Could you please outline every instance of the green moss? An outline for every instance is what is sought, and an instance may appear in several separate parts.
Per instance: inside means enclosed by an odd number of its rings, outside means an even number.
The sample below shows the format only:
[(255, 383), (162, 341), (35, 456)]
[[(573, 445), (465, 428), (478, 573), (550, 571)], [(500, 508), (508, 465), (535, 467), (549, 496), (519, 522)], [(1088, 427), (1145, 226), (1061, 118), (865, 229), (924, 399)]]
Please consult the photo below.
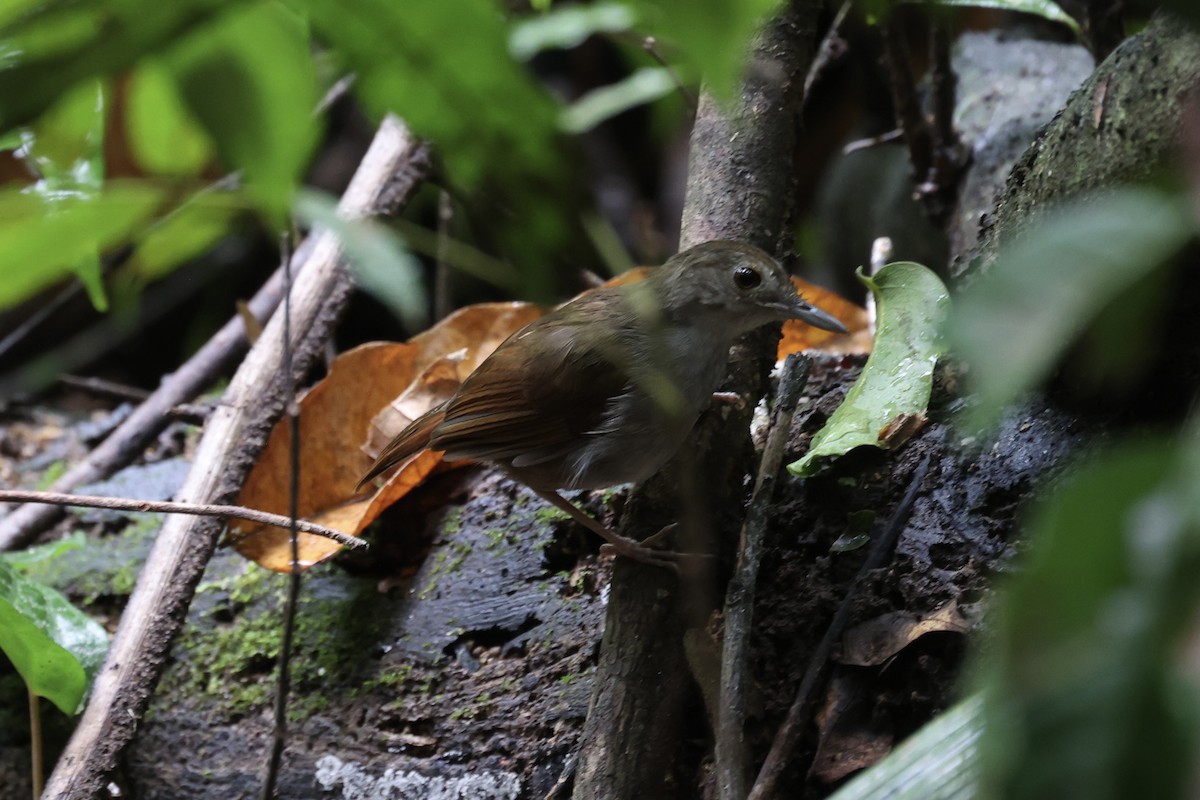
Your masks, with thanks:
[(571, 520), (570, 515), (554, 506), (547, 505), (537, 509), (534, 516), (540, 522), (548, 524)]
[(462, 528), (463, 507), (458, 506), (447, 510), (443, 518), (441, 524), (441, 531), (447, 535), (453, 535), (459, 533)]
[[(233, 574), (198, 586), (197, 595), (204, 598), (211, 614), (233, 614), (232, 622), (185, 626), (177, 650), (181, 657), (164, 679), (167, 693), (204, 694), (220, 713), (244, 714), (265, 706), (274, 696), (287, 577), (246, 563), (235, 565)], [(320, 591), (312, 589), (317, 580), (306, 582), (298, 607), (291, 672), (294, 692), (289, 705), (289, 717), (303, 718), (323, 710), (330, 698), (346, 694), (337, 687), (358, 687), (374, 660), (364, 657), (364, 649), (379, 638), (389, 616), (377, 612), (378, 597), (370, 583), (328, 575), (319, 579)]]
[(44, 491), (50, 488), (67, 470), (67, 462), (64, 460), (56, 460), (48, 466), (46, 470), (37, 482), (35, 486), (36, 490), (40, 491)]

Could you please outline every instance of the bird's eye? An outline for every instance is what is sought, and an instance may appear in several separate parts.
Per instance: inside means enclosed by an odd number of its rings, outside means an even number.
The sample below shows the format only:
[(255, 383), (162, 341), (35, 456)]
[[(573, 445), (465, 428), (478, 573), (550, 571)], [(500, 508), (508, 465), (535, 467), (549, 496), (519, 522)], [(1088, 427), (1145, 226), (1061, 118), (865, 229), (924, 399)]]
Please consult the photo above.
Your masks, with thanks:
[(744, 290), (752, 289), (760, 284), (762, 280), (761, 274), (756, 270), (747, 266), (738, 266), (733, 273), (734, 281), (737, 287)]

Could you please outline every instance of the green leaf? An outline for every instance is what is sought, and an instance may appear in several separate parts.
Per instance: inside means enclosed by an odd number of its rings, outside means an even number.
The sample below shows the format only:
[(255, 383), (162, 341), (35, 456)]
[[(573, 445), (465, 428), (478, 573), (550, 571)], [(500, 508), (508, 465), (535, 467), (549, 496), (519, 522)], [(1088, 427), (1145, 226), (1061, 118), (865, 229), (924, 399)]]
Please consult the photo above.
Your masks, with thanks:
[(639, 11), (639, 31), (651, 34), (662, 43), (680, 48), (679, 55), (689, 74), (702, 75), (707, 85), (716, 97), (722, 100), (731, 100), (742, 77), (755, 34), (782, 5), (778, 0), (711, 0), (699, 7), (691, 0), (655, 0), (651, 2), (633, 2), (628, 4)]
[(84, 548), (88, 544), (86, 535), (81, 531), (75, 531), (68, 536), (46, 543), (29, 547), (23, 550), (0, 553), (0, 560), (6, 562), (19, 570), (25, 570), (32, 566), (50, 562), (67, 552)]
[(126, 126), (130, 147), (138, 163), (147, 171), (161, 175), (189, 177), (199, 175), (212, 158), (213, 146), (211, 139), (188, 110), (169, 70), (158, 60), (148, 59), (142, 63), (129, 79), (126, 98)]
[(933, 719), (898, 746), (883, 759), (859, 774), (831, 796), (828, 800), (975, 800), (979, 798), (980, 768), (977, 743), (983, 728), (982, 702), (978, 696), (972, 696)]
[(662, 68), (643, 68), (617, 83), (591, 91), (561, 112), (559, 118), (559, 124), (565, 130), (572, 133), (579, 133), (589, 130), (604, 121), (636, 106), (659, 99), (675, 89), (675, 84), (669, 70)]
[(939, 331), (949, 308), (949, 295), (941, 280), (925, 266), (910, 262), (897, 262), (886, 266), (873, 278), (858, 276), (875, 294), (878, 319), (874, 347), (862, 372), (844, 401), (813, 439), (809, 453), (787, 467), (795, 475), (811, 475), (820, 470), (821, 460), (841, 455), (858, 446), (888, 446), (880, 437), (881, 431), (902, 415), (924, 413), (931, 395), (933, 369), (945, 349)]
[(554, 105), (549, 96), (508, 53), (506, 25), (492, 0), (459, 0), (453, 3), (429, 3), (418, 8), (389, 0), (308, 0), (314, 30), (339, 49), (357, 75), (356, 90), (377, 116), (393, 110), (417, 133), (438, 143), (440, 153), (457, 181), (474, 188), (490, 168), (519, 165), (526, 172), (549, 174), (560, 165), (553, 140), (556, 133)]
[(95, 191), (103, 184), (105, 168), (104, 153), (106, 111), (107, 107), (105, 86), (99, 81), (92, 80), (78, 85), (63, 97), (22, 134), (21, 158), (31, 163), (41, 177), (36, 190), (43, 192)]
[(986, 275), (975, 281), (959, 298), (948, 321), (947, 332), (954, 350), (969, 364), (972, 387), (978, 401), (964, 422), (973, 429), (992, 425), (1002, 408), (1044, 378), (1083, 326), (1181, 248), (1194, 231), (1189, 212), (1178, 199), (1147, 189), (1125, 188), (1102, 197), (1075, 201), (1047, 214), (1004, 250)]
[(295, 214), (307, 224), (320, 226), (337, 236), (361, 286), (401, 318), (409, 330), (416, 331), (425, 326), (426, 300), (420, 264), (406, 248), (402, 239), (393, 231), (373, 220), (361, 219), (348, 220), (338, 214), (335, 201), (326, 194), (304, 189), (297, 199)]
[(244, 171), (248, 190), (275, 226), (281, 225), (317, 138), (317, 125), (312, 113), (318, 99), (314, 65), (304, 23), (286, 7), (277, 3), (256, 3), (237, 6), (187, 38), (164, 57), (164, 64), (172, 73), (187, 104), (209, 134), (225, 164)]
[(577, 46), (595, 33), (615, 33), (627, 31), (633, 26), (635, 19), (634, 12), (629, 6), (616, 2), (608, 1), (585, 6), (574, 5), (562, 6), (545, 14), (520, 20), (513, 25), (508, 38), (508, 48), (513, 57), (521, 61), (527, 61), (539, 52), (549, 49), (569, 49)]
[(4, 280), (0, 282), (0, 309), (11, 306), (69, 274), (92, 257), (130, 238), (134, 232), (152, 216), (165, 199), (165, 192), (152, 186), (113, 186), (101, 194), (90, 196), (69, 195), (51, 198), (15, 190), (0, 191), (0, 251), (3, 255)]
[(1024, 13), (1039, 16), (1048, 20), (1065, 25), (1078, 35), (1080, 31), (1079, 24), (1056, 3), (1051, 0), (901, 0), (901, 2), (951, 7), (973, 7), (997, 9)]
[(247, 205), (239, 195), (203, 193), (195, 196), (185, 204), (154, 224), (138, 240), (128, 265), (130, 269), (145, 279), (154, 279), (167, 275), (180, 264), (203, 254), (230, 232), (231, 226), (238, 216), (247, 211)]
[(91, 681), (101, 665), (109, 641), (104, 629), (69, 603), (63, 596), (54, 590), (23, 578), (7, 563), (0, 561), (0, 646), (32, 693), (48, 699), (67, 715), (76, 713)]
[(1193, 778), (1193, 757), (1198, 718), (1187, 653), (1194, 644), (1194, 616), (1200, 594), (1195, 575), (1200, 566), (1200, 531), (1194, 515), (1195, 487), (1181, 485), (1175, 477), (1180, 467), (1178, 448), (1166, 440), (1145, 440), (1089, 456), (1085, 468), (1055, 486), (1028, 525), (1025, 567), (998, 598), (993, 637), (980, 664), (985, 686), (985, 725), (980, 745), (988, 782), (982, 796), (1035, 798), (1076, 797), (1183, 797)]
[[(12, 17), (20, 16), (0, 30), (0, 91), (0, 132), (28, 123), (78, 83), (92, 77), (112, 75), (133, 66), (144, 55), (158, 51), (204, 21), (231, 0), (180, 0), (174, 3), (157, 0), (81, 0), (70, 2), (23, 3), (11, 12)], [(5, 12), (0, 18), (11, 17)]]

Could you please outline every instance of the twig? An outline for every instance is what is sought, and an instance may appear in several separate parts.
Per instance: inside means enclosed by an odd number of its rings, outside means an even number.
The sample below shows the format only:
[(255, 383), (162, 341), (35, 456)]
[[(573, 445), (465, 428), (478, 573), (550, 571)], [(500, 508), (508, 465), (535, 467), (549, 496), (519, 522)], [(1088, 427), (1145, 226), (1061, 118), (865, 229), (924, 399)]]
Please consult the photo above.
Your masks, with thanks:
[(895, 129), (876, 136), (855, 140), (846, 144), (842, 149), (842, 155), (848, 155), (855, 152), (894, 142), (902, 141), (904, 137), (903, 131), (899, 129)]
[[(151, 393), (145, 390), (95, 377), (86, 377), (64, 374), (59, 377), (59, 382), (67, 386), (98, 395), (140, 402), (150, 399)], [(172, 407), (167, 413), (174, 417), (186, 419), (202, 423), (212, 412), (212, 406), (204, 404), (182, 403)]]
[(931, 463), (931, 456), (927, 455), (914, 472), (908, 490), (880, 535), (874, 540), (866, 559), (848, 588), (823, 637), (814, 651), (786, 718), (777, 733), (771, 748), (747, 800), (771, 800), (779, 796), (776, 784), (783, 773), (800, 735), (808, 724), (816, 688), (824, 680), (832, 650), (848, 623), (858, 590), (870, 572), (883, 566), (893, 550), (896, 540), (906, 524), (921, 485)]
[(450, 260), (450, 247), (452, 239), (452, 225), (454, 217), (454, 209), (453, 200), (449, 192), (444, 189), (439, 192), (438, 206), (437, 227), (438, 243), (435, 268), (434, 289), (434, 319), (443, 319), (451, 313), (452, 309), (451, 285), (452, 275)]
[(748, 650), (759, 566), (777, 480), (797, 404), (811, 369), (811, 359), (799, 354), (790, 354), (784, 363), (774, 417), (745, 521), (741, 531), (738, 563), (726, 591), (719, 711), (715, 748), (717, 787), (721, 800), (743, 800), (746, 796), (750, 773), (750, 759), (744, 736), (746, 708), (746, 688), (751, 681), (747, 672)]
[(670, 76), (676, 87), (694, 113), (698, 107), (698, 99), (695, 93), (684, 84), (677, 72), (665, 59), (657, 48), (657, 39), (652, 36), (647, 36), (642, 39), (641, 46)]
[[(193, 518), (173, 517), (167, 520), (154, 542), (95, 683), (90, 700), (48, 784), (47, 796), (62, 800), (89, 800), (100, 795), (125, 746), (131, 741), (167, 659), (174, 636), (186, 614), (196, 586), (216, 545), (219, 526)], [(279, 319), (274, 319), (239, 368), (199, 442), (192, 468), (178, 495), (188, 501), (206, 502), (234, 496), (266, 440), (270, 427), (285, 407), (279, 373)], [(429, 149), (413, 138), (396, 118), (386, 117), (339, 205), (339, 213), (351, 218), (393, 210), (406, 203), (429, 171)], [(319, 233), (304, 268), (300, 269), (295, 287), (293, 352), (296, 374), (311, 366), (344, 305), (350, 289), (346, 268), (340, 266), (340, 249), (333, 234)]]
[(846, 46), (844, 41), (841, 37), (841, 28), (851, 8), (851, 0), (845, 0), (842, 4), (818, 48), (817, 53), (805, 79), (804, 94), (807, 100), (815, 83), (834, 62), (846, 52)]
[[(198, 351), (182, 366), (172, 374), (99, 445), (52, 484), (50, 490), (67, 493), (78, 486), (105, 479), (134, 460), (168, 423), (170, 410), (195, 396), (212, 382), (246, 346), (243, 323), (235, 315)], [(59, 519), (63, 512), (60, 505), (27, 505), (13, 511), (0, 520), (0, 551), (11, 550), (24, 545)], [(272, 314), (282, 295), (282, 275), (277, 270), (248, 303), (257, 318), (264, 319)], [(312, 253), (313, 244), (307, 242), (296, 254), (297, 263), (304, 263)]]
[(44, 748), (40, 702), (40, 697), (31, 688), (27, 687), (29, 710), (31, 746), (31, 773), (32, 797), (36, 800), (41, 797), (44, 778)]
[(291, 342), (291, 307), (290, 300), (292, 280), (288, 256), (288, 239), (285, 234), (282, 238), (283, 266), (287, 290), (285, 294), (282, 339), (283, 373), (288, 379), (287, 390), (287, 410), (290, 438), (289, 505), (289, 526), (291, 554), (291, 568), (285, 606), (278, 666), (278, 677), (274, 710), (274, 730), (261, 797), (265, 800), (275, 798), (277, 781), (287, 736), (287, 705), (290, 688), (290, 661), (301, 578), (297, 529), (298, 521), (300, 431), (299, 416), (293, 373)]
[[(240, 519), (272, 526), (288, 527), (290, 523), (289, 517), (233, 505), (205, 504), (146, 500), (22, 490), (0, 490), (0, 502), (11, 502), (49, 504), (61, 507), (71, 506), (109, 509), (148, 513), (165, 513)], [(354, 548), (362, 548), (368, 546), (365, 541), (357, 537), (301, 519), (298, 524), (301, 531), (331, 539)]]

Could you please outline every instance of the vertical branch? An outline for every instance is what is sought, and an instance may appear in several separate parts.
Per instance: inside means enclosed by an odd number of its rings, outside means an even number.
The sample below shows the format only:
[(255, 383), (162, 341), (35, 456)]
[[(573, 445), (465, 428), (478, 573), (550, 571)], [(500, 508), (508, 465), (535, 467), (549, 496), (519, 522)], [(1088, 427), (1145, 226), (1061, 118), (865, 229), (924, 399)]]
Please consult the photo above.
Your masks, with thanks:
[[(664, 796), (686, 776), (675, 775), (683, 715), (691, 687), (682, 642), (686, 621), (682, 606), (688, 604), (694, 625), (701, 625), (720, 594), (714, 586), (701, 584), (687, 574), (677, 583), (659, 569), (619, 559), (615, 565), (600, 657), (579, 760), (573, 797), (614, 799)], [(686, 201), (682, 223), (681, 248), (716, 239), (738, 239), (777, 253), (790, 236), (785, 224), (792, 205), (795, 122), (807, 73), (813, 57), (821, 0), (795, 0), (767, 26), (755, 43), (740, 94), (729, 107), (721, 107), (707, 91), (702, 93), (692, 135)], [(621, 527), (625, 533), (641, 539), (669, 520), (688, 463), (696, 488), (684, 498), (688, 517), (701, 517), (709, 526), (733, 515), (727, 509), (739, 508), (751, 448), (748, 433), (752, 402), (745, 409), (705, 415), (693, 433), (692, 441), (665, 469), (634, 491)], [(752, 399), (762, 396), (778, 333), (767, 330), (752, 334), (737, 346), (729, 388)]]

